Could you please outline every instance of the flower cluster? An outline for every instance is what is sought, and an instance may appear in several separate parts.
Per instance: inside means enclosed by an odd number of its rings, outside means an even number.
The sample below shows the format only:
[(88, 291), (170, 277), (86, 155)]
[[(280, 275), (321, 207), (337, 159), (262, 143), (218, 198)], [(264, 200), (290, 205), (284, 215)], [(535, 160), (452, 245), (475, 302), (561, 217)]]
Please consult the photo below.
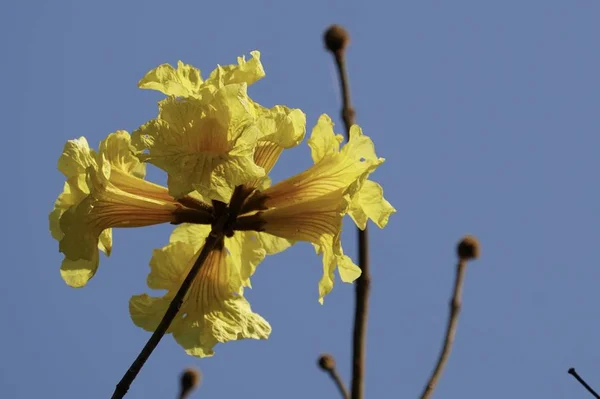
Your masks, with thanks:
[[(134, 295), (130, 301), (130, 315), (136, 325), (151, 332), (155, 330), (179, 287), (198, 257), (207, 237), (219, 219), (218, 243), (208, 256), (186, 295), (180, 311), (168, 330), (188, 354), (201, 357), (212, 356), (215, 344), (244, 338), (267, 339), (272, 328), (262, 317), (252, 311), (244, 293), (257, 266), (266, 256), (281, 252), (298, 241), (311, 242), (323, 259), (323, 275), (319, 283), (319, 301), (332, 290), (336, 268), (343, 282), (353, 282), (361, 271), (342, 250), (340, 237), (343, 217), (347, 214), (364, 230), (369, 218), (382, 229), (395, 209), (384, 199), (381, 186), (367, 178), (385, 160), (376, 156), (372, 142), (357, 125), (351, 128), (349, 142), (341, 148), (342, 136), (334, 134), (332, 119), (325, 115), (320, 116), (308, 142), (314, 165), (303, 172), (273, 185), (268, 175), (284, 150), (298, 145), (304, 139), (306, 120), (302, 111), (281, 106), (266, 108), (253, 101), (247, 94), (247, 86), (265, 76), (259, 53), (254, 51), (250, 60), (239, 58), (237, 64), (217, 67), (204, 81), (198, 69), (179, 61), (177, 68), (163, 64), (146, 74), (139, 83), (140, 88), (157, 90), (168, 96), (158, 103), (159, 115), (133, 132), (117, 131), (101, 142), (97, 151), (91, 149), (84, 137), (67, 142), (57, 165), (67, 179), (50, 215), (50, 230), (64, 256), (60, 274), (69, 286), (82, 287), (97, 272), (100, 250), (109, 256), (112, 248), (111, 229), (115, 227), (139, 227), (165, 223), (176, 224), (168, 245), (153, 252), (147, 284), (150, 289), (165, 290), (164, 296)], [(167, 172), (167, 188), (143, 180), (147, 162)]]

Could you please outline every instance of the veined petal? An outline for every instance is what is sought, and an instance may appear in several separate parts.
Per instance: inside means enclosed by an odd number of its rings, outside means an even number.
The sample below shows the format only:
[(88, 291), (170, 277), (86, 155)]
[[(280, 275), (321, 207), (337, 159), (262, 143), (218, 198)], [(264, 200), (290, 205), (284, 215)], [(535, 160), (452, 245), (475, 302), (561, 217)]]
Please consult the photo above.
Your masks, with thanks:
[(145, 164), (141, 162), (134, 154), (131, 147), (131, 137), (127, 131), (120, 130), (108, 135), (106, 139), (101, 142), (99, 146), (99, 152), (110, 164), (112, 170), (119, 170), (124, 174), (143, 179), (145, 175)]
[[(62, 169), (71, 171), (63, 192), (56, 201), (54, 209), (50, 215), (50, 227), (53, 237), (60, 241), (59, 248), (66, 256), (61, 273), (69, 285), (81, 286), (94, 275), (98, 265), (98, 248), (109, 256), (112, 248), (112, 227), (136, 227), (174, 221), (176, 212), (184, 207), (168, 195), (167, 189), (141, 179), (144, 174), (144, 166), (131, 152), (130, 137), (127, 132), (119, 131), (111, 134), (100, 143), (98, 153), (92, 152), (82, 139), (69, 142), (61, 158)], [(88, 165), (84, 174), (80, 165)], [(86, 154), (93, 154), (93, 159), (89, 160)], [(85, 161), (72, 161), (81, 159)]]
[(260, 219), (264, 222), (263, 231), (273, 235), (295, 241), (305, 241), (319, 244), (321, 236), (328, 234), (334, 236), (341, 228), (341, 220), (348, 206), (348, 199), (344, 194), (342, 188), (334, 192), (314, 200), (300, 202), (284, 207), (269, 209), (259, 213)]
[(259, 238), (257, 232), (249, 231), (238, 231), (231, 237), (225, 238), (225, 246), (231, 256), (231, 263), (238, 271), (243, 287), (251, 287), (250, 278), (254, 273), (258, 264), (264, 259), (267, 253), (263, 247), (262, 242)]
[(383, 189), (379, 184), (370, 180), (366, 180), (359, 191), (355, 195), (352, 199), (348, 213), (359, 228), (363, 230), (366, 228), (367, 220), (371, 219), (378, 227), (383, 228), (386, 226), (390, 216), (397, 211), (383, 196)]
[(334, 125), (331, 119), (328, 115), (322, 114), (317, 123), (313, 129), (308, 144), (311, 149), (311, 155), (314, 163), (316, 164), (328, 156), (339, 153), (339, 147), (343, 140), (343, 135), (335, 134), (333, 128)]
[(87, 168), (96, 164), (96, 154), (90, 147), (85, 137), (81, 137), (78, 139), (70, 140), (65, 144), (62, 155), (60, 157), (58, 163), (58, 168), (66, 177), (68, 179), (78, 175), (85, 175)]
[(295, 241), (275, 236), (265, 233), (257, 232), (257, 237), (267, 254), (270, 255), (276, 254), (285, 250), (293, 245)]
[[(69, 259), (74, 260), (84, 259), (91, 260), (97, 251), (100, 236), (103, 230), (114, 227), (139, 227), (175, 221), (174, 213), (181, 206), (173, 200), (167, 202), (161, 198), (157, 199), (147, 196), (132, 194), (120, 189), (110, 182), (110, 167), (100, 168), (102, 172), (98, 172), (91, 168), (88, 171), (88, 178), (91, 191), (89, 195), (77, 205), (71, 207), (63, 213), (60, 219), (60, 230), (65, 234), (60, 242), (59, 248)], [(139, 179), (140, 191), (143, 191), (144, 180)]]
[(156, 90), (170, 96), (190, 97), (198, 94), (200, 88), (203, 82), (199, 69), (178, 60), (177, 70), (168, 64), (163, 64), (148, 72), (138, 83), (138, 87), (142, 89), (147, 89)]
[(266, 207), (285, 207), (300, 202), (316, 199), (342, 188), (346, 189), (344, 193), (351, 196), (360, 189), (362, 183), (385, 159), (376, 157), (372, 141), (357, 127), (353, 127), (349, 143), (339, 150), (340, 138), (334, 134), (331, 119), (323, 114), (316, 125), (308, 142), (312, 150), (313, 160), (317, 161), (313, 166), (301, 173), (276, 184), (264, 191)]
[(168, 241), (171, 243), (181, 242), (187, 244), (192, 247), (194, 251), (198, 251), (204, 244), (211, 230), (211, 226), (207, 225), (191, 224), (185, 223), (177, 226), (172, 232)]
[(254, 103), (257, 114), (257, 123), (260, 133), (259, 140), (277, 144), (285, 149), (293, 147), (299, 144), (304, 138), (306, 130), (306, 115), (299, 109), (291, 109), (284, 106), (278, 105), (268, 109)]
[[(231, 262), (238, 274), (243, 286), (247, 287), (251, 287), (250, 278), (254, 273), (257, 266), (264, 258), (268, 254), (274, 254), (282, 251), (292, 245), (290, 241), (285, 239), (262, 233), (251, 231), (236, 231), (233, 237), (225, 237), (224, 242), (225, 248), (231, 256)], [(179, 242), (187, 244), (195, 250), (199, 250), (204, 243), (206, 238), (210, 232), (210, 226), (194, 224), (183, 224), (176, 227), (173, 231), (170, 238), (170, 243), (175, 243)]]
[(334, 192), (312, 201), (301, 202), (285, 207), (270, 209), (259, 213), (259, 217), (264, 223), (262, 230), (268, 234), (295, 241), (306, 241), (314, 244), (318, 254), (323, 254), (323, 276), (319, 284), (319, 300), (322, 304), (324, 296), (331, 291), (334, 283), (334, 271), (339, 267), (341, 277), (344, 282), (351, 282), (360, 275), (360, 269), (353, 263), (349, 257), (345, 256), (341, 247), (340, 235), (343, 216), (346, 212), (349, 198), (344, 193), (344, 189), (340, 189)]
[(159, 118), (149, 122), (133, 133), (134, 145), (141, 150), (147, 150), (147, 153), (137, 155), (141, 160), (149, 162), (166, 171), (169, 177), (168, 183), (170, 194), (176, 197), (182, 196), (196, 189), (203, 197), (228, 202), (234, 187), (265, 175), (264, 169), (254, 163), (253, 156), (259, 132), (255, 122), (255, 115), (247, 97), (245, 85), (228, 85), (217, 91), (209, 104), (193, 99), (179, 99), (169, 98), (162, 102)]
[(247, 300), (242, 295), (228, 299), (220, 303), (219, 307), (206, 313), (203, 318), (194, 319), (188, 316), (173, 334), (175, 339), (185, 350), (187, 354), (197, 357), (209, 357), (214, 355), (214, 346), (219, 343), (243, 339), (267, 339), (271, 332), (271, 327), (267, 321), (258, 314), (253, 312)]
[(190, 266), (190, 259), (194, 258), (199, 249), (195, 249), (193, 246), (183, 242), (173, 242), (167, 246), (153, 251), (150, 263), (151, 271), (147, 279), (148, 288), (156, 290), (169, 290), (181, 285)]
[[(269, 324), (260, 316), (252, 312), (248, 303), (242, 296), (241, 280), (236, 277), (237, 272), (230, 255), (223, 249), (214, 249), (209, 255), (192, 284), (179, 313), (169, 330), (180, 345), (191, 355), (201, 357), (213, 356), (213, 347), (218, 343), (247, 338), (266, 339), (271, 331)], [(152, 269), (149, 278), (157, 286), (168, 290), (167, 294), (161, 298), (152, 298), (146, 295), (134, 296), (130, 302), (130, 313), (135, 324), (152, 332), (163, 317), (168, 304), (184, 279), (198, 256), (201, 248), (194, 252), (194, 245), (179, 241), (173, 242), (161, 250), (156, 251), (151, 264)]]
[[(266, 174), (269, 173), (277, 161), (283, 150), (298, 145), (304, 138), (306, 127), (306, 118), (304, 113), (298, 109), (292, 109), (282, 106), (276, 106), (270, 109), (265, 108), (257, 104), (254, 104), (258, 114), (257, 126), (260, 132), (260, 138), (257, 143), (254, 155), (254, 162), (259, 166), (264, 168)], [(250, 186), (265, 189), (270, 186), (269, 178), (267, 176), (247, 183)]]

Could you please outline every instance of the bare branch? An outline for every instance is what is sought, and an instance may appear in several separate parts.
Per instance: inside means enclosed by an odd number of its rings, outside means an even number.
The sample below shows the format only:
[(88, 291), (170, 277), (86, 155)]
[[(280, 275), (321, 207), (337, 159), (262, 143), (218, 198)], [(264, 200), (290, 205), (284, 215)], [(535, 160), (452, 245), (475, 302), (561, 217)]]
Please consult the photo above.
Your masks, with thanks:
[(340, 392), (343, 399), (349, 399), (350, 397), (348, 392), (336, 369), (335, 364), (336, 366), (335, 359), (331, 355), (327, 354), (322, 354), (319, 358), (318, 363), (319, 367), (324, 371), (329, 374), (332, 379)]
[[(363, 230), (358, 229), (358, 264), (363, 274), (356, 280), (355, 291), (355, 308), (353, 338), (353, 354), (351, 399), (362, 399), (364, 394), (364, 382), (366, 347), (366, 335), (370, 287), (369, 248), (367, 227)], [(341, 114), (345, 127), (348, 141), (351, 127), (355, 122), (355, 112), (351, 104), (349, 81), (345, 61), (345, 50), (350, 41), (349, 35), (344, 28), (338, 25), (333, 25), (325, 32), (324, 39), (326, 47), (334, 56), (338, 72), (342, 94), (342, 100), (343, 104)]]
[(579, 375), (575, 370), (573, 367), (568, 370), (568, 374), (570, 374), (583, 386), (592, 394), (595, 398), (600, 399), (600, 395), (597, 394)]
[(456, 270), (456, 276), (454, 286), (454, 291), (450, 303), (450, 308), (447, 328), (442, 349), (439, 355), (436, 366), (420, 397), (422, 399), (429, 399), (435, 389), (450, 355), (456, 332), (458, 322), (458, 318), (462, 304), (462, 291), (467, 263), (470, 259), (476, 259), (479, 255), (479, 245), (477, 240), (471, 236), (466, 236), (460, 242), (457, 249), (459, 259)]

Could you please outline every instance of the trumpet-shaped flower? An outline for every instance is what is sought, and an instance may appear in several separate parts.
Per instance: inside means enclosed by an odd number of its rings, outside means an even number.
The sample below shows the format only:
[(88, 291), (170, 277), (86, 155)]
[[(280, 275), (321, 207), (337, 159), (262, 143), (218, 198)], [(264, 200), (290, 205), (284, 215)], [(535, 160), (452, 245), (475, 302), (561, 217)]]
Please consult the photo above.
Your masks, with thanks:
[(67, 141), (58, 163), (59, 170), (67, 177), (63, 192), (59, 196), (50, 215), (50, 229), (54, 238), (59, 241), (59, 249), (65, 256), (61, 269), (61, 274), (66, 283), (74, 287), (82, 287), (95, 274), (99, 261), (98, 249), (110, 255), (112, 245), (111, 227), (137, 227), (176, 221), (178, 216), (187, 209), (168, 195), (167, 189), (144, 180), (145, 166), (130, 152), (130, 135), (124, 131), (118, 131), (109, 135), (100, 145), (98, 153), (90, 148), (85, 138)]
[(280, 182), (261, 192), (257, 191), (248, 200), (250, 206), (261, 210), (255, 214), (241, 216), (238, 220), (238, 229), (254, 229), (294, 241), (307, 241), (314, 245), (318, 253), (323, 255), (323, 276), (319, 284), (319, 298), (321, 302), (326, 294), (330, 292), (333, 286), (335, 268), (339, 268), (340, 276), (344, 282), (351, 282), (360, 275), (360, 270), (342, 250), (340, 238), (343, 216), (348, 212), (360, 228), (365, 229), (367, 217), (371, 219), (381, 228), (385, 227), (390, 215), (396, 211), (384, 198), (381, 186), (366, 179), (385, 159), (376, 156), (372, 142), (356, 125), (351, 128), (349, 142), (340, 150), (342, 137), (334, 133), (331, 119), (323, 114), (316, 125), (308, 142), (311, 149), (314, 165), (304, 172)]
[[(261, 239), (261, 233), (251, 232), (238, 232), (232, 237), (225, 237), (221, 245), (212, 251), (193, 282), (177, 317), (168, 330), (189, 355), (205, 357), (214, 355), (213, 347), (218, 343), (245, 338), (267, 339), (271, 331), (270, 325), (260, 316), (252, 311), (248, 302), (243, 296), (243, 287), (250, 286), (249, 278), (254, 272), (257, 265), (265, 256), (269, 247)], [(211, 229), (210, 226), (185, 224), (176, 228), (171, 235), (170, 244), (163, 248), (155, 250), (150, 264), (151, 270), (147, 280), (149, 288), (159, 290), (166, 290), (164, 297), (152, 297), (146, 294), (133, 296), (130, 301), (130, 314), (136, 325), (149, 331), (154, 331), (199, 253)], [(283, 242), (279, 240), (275, 251), (284, 250), (285, 246), (277, 246)]]

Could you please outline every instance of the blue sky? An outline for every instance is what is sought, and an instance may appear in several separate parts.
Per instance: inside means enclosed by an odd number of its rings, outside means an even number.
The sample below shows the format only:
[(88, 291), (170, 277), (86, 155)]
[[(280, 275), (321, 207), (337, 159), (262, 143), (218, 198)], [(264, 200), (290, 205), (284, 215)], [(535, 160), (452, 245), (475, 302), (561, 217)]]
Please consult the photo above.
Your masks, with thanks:
[[(600, 322), (597, 316), (599, 265), (596, 250), (600, 236), (600, 191), (598, 187), (600, 102), (599, 3), (595, 1), (352, 1), (148, 2), (5, 1), (0, 7), (3, 91), (0, 102), (3, 118), (1, 166), (3, 173), (3, 255), (0, 297), (0, 396), (7, 397), (106, 398), (150, 335), (132, 324), (127, 307), (129, 296), (144, 292), (151, 250), (166, 244), (171, 226), (116, 231), (113, 255), (102, 259), (99, 273), (83, 290), (66, 287), (58, 272), (62, 257), (48, 231), (47, 215), (64, 182), (55, 165), (66, 140), (85, 135), (93, 146), (115, 129), (133, 130), (155, 115), (159, 94), (137, 89), (136, 83), (145, 72), (161, 63), (183, 61), (197, 66), (207, 75), (217, 63), (226, 64), (258, 48), (268, 76), (250, 88), (250, 96), (266, 106), (281, 104), (304, 109), (311, 127), (322, 112), (332, 115), (340, 132), (339, 93), (331, 56), (323, 49), (321, 34), (330, 23), (344, 24), (353, 36), (347, 59), (357, 120), (387, 160), (373, 176), (398, 211), (384, 232), (371, 227), (373, 283), (368, 341), (367, 397), (417, 397), (434, 363), (444, 331), (455, 263), (454, 244), (467, 232), (480, 237), (483, 258), (469, 266), (455, 348), (436, 397), (489, 398), (521, 397), (574, 398), (588, 395), (566, 372), (572, 365), (597, 388)], [(316, 300), (321, 264), (309, 245), (299, 245), (263, 262), (247, 295), (254, 309), (269, 320), (274, 330), (269, 341), (246, 341), (217, 346), (215, 358), (198, 360), (189, 356), (167, 335), (130, 389), (129, 398), (175, 398), (178, 373), (188, 365), (201, 368), (205, 379), (196, 397), (226, 398), (235, 396), (276, 398), (337, 397), (333, 384), (314, 364), (319, 352), (333, 353), (345, 380), (349, 381), (353, 286), (338, 284), (321, 307)], [(307, 145), (286, 152), (274, 170), (274, 180), (296, 173), (311, 163)], [(343, 241), (346, 252), (355, 257), (355, 231), (348, 222)], [(162, 183), (165, 176), (154, 170), (149, 176)]]

